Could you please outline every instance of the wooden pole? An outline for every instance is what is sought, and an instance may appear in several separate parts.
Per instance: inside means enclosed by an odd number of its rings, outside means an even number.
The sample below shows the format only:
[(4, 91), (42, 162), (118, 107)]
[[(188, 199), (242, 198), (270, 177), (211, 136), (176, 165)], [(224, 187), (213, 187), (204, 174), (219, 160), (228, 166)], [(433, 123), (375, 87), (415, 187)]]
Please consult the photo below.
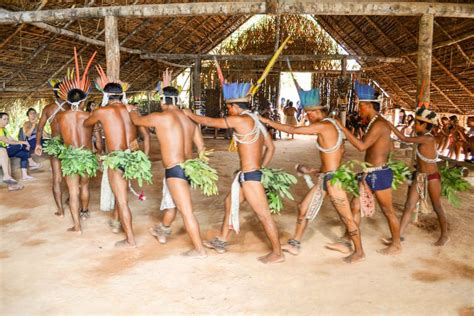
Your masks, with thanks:
[(200, 114), (201, 100), (201, 83), (200, 79), (201, 69), (201, 58), (197, 57), (195, 61), (193, 76), (193, 87), (194, 105), (194, 109), (196, 113)]
[(13, 12), (0, 8), (0, 24), (40, 22), (55, 22), (61, 20), (102, 18), (106, 16), (146, 18), (153, 17), (207, 16), (212, 15), (226, 16), (231, 15), (282, 14), (343, 15), (353, 15), (416, 16), (427, 14), (441, 17), (474, 18), (474, 4), (429, 2), (385, 1), (340, 1), (328, 0), (312, 1), (290, 0), (279, 0), (277, 1), (243, 1), (182, 3), (153, 4), (95, 7), (58, 9), (54, 10), (26, 11)]
[(423, 103), (424, 104), (429, 104), (430, 100), (430, 85), (431, 77), (432, 55), (433, 30), (434, 20), (434, 15), (423, 15), (420, 20), (419, 25), (418, 51), (417, 64), (417, 104)]
[(118, 31), (117, 18), (113, 16), (105, 16), (105, 39), (106, 61), (106, 67), (107, 75), (110, 80), (120, 80), (120, 48), (118, 35)]

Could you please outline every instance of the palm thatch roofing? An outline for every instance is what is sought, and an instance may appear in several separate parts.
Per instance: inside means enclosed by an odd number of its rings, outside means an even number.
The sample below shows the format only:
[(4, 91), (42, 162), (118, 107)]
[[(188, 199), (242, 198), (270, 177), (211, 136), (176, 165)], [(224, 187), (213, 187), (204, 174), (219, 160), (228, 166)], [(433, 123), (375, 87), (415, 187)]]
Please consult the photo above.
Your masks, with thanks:
[[(367, 16), (313, 16), (319, 25), (350, 54), (395, 57), (403, 57), (406, 62), (402, 64), (366, 62), (360, 61), (363, 70), (367, 76), (378, 82), (398, 104), (411, 109), (415, 104), (416, 86), (418, 27), (419, 17)], [(85, 61), (93, 52), (97, 50), (96, 62), (105, 66), (105, 48), (84, 42), (66, 35), (60, 35), (31, 24), (0, 25), (0, 105), (6, 105), (19, 98), (26, 100), (52, 96), (47, 84), (48, 79), (62, 77), (71, 65), (72, 47), (77, 47)], [(154, 53), (188, 53), (203, 54), (210, 51), (248, 20), (250, 16), (199, 16), (172, 18), (119, 18), (119, 40), (122, 47)], [(474, 55), (474, 19), (436, 18), (434, 29), (431, 95), (432, 106), (444, 112), (474, 114), (474, 68), (472, 63)], [(156, 85), (160, 71), (170, 65), (159, 61), (141, 59), (140, 55), (121, 51), (121, 79), (131, 84), (131, 90), (138, 91), (150, 90)], [(108, 0), (104, 1), (89, 0), (79, 1), (32, 1), (11, 0), (2, 2), (0, 8), (13, 11), (40, 10), (92, 6), (123, 5), (156, 3), (199, 2), (191, 1)], [(57, 21), (48, 25), (104, 42), (104, 19), (83, 19), (68, 21)], [(311, 53), (317, 51), (318, 42), (308, 38), (307, 42), (289, 48), (283, 54)], [(264, 53), (275, 45), (275, 38), (268, 35), (268, 45), (260, 48)], [(466, 39), (450, 45), (436, 48), (440, 44), (465, 37)]]

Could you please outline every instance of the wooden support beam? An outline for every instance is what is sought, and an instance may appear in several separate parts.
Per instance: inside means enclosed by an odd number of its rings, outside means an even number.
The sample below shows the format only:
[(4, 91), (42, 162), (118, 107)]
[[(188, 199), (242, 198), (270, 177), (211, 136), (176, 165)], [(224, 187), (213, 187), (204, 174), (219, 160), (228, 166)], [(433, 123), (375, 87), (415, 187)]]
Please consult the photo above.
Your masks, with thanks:
[(421, 104), (430, 104), (430, 87), (431, 77), (432, 55), (433, 27), (434, 19), (434, 15), (424, 15), (420, 18), (419, 25), (418, 50), (417, 61), (417, 90), (416, 94), (417, 100), (417, 105)]
[(118, 32), (117, 17), (113, 16), (105, 16), (105, 46), (106, 64), (106, 68), (107, 76), (110, 80), (117, 81), (120, 79), (120, 47), (119, 43)]
[(201, 72), (201, 59), (197, 56), (195, 63), (193, 71), (193, 86), (194, 106), (194, 110), (197, 111), (201, 106), (201, 82), (200, 78)]
[(362, 1), (346, 1), (338, 2), (331, 0), (312, 1), (290, 0), (280, 0), (278, 1), (245, 1), (213, 2), (153, 4), (126, 6), (112, 6), (88, 8), (74, 8), (51, 10), (10, 12), (6, 10), (0, 10), (0, 24), (40, 22), (48, 22), (61, 20), (101, 18), (107, 16), (125, 17), (133, 18), (192, 16), (217, 15), (242, 15), (267, 14), (301, 14), (324, 15), (376, 15), (399, 16), (417, 16), (425, 14), (431, 14), (435, 16), (466, 18), (474, 18), (474, 4), (426, 2)]
[[(205, 55), (189, 54), (172, 54), (158, 53), (154, 54), (148, 53), (140, 56), (143, 59), (157, 59), (192, 60), (199, 56), (203, 60), (211, 60), (215, 58), (219, 60), (236, 61), (268, 61), (273, 55), (215, 55), (209, 54)], [(311, 54), (307, 55), (283, 55), (279, 57), (279, 61), (286, 61), (287, 57), (291, 61), (309, 61), (332, 60), (340, 60), (344, 58), (348, 59), (368, 62), (389, 63), (404, 63), (404, 59), (396, 57), (374, 56), (361, 56), (337, 54), (327, 55), (316, 55)]]

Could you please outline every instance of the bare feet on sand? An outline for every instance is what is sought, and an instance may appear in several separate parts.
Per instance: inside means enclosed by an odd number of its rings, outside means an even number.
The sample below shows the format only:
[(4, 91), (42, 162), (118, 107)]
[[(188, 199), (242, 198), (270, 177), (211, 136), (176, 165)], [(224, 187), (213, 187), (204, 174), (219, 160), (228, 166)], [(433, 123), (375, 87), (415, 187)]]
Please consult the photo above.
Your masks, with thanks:
[(282, 246), (282, 251), (286, 252), (292, 255), (297, 256), (299, 254), (300, 250), (299, 248), (295, 247), (292, 245), (289, 244), (287, 245)]
[(285, 261), (285, 258), (283, 254), (281, 254), (279, 255), (273, 252), (270, 253), (264, 256), (258, 258), (258, 260), (265, 264), (280, 263)]
[(81, 228), (77, 228), (73, 226), (73, 227), (67, 229), (68, 232), (74, 232), (79, 234), (80, 236), (82, 233), (82, 232)]
[(434, 246), (438, 247), (445, 246), (450, 240), (450, 238), (446, 236), (441, 236), (437, 242), (433, 243)]
[(58, 211), (53, 214), (56, 216), (62, 218), (64, 218), (64, 212), (62, 212)]
[(355, 263), (365, 261), (365, 255), (362, 251), (362, 253), (357, 253), (355, 252), (350, 255), (344, 258), (343, 259), (344, 262), (351, 264), (351, 263)]
[(391, 244), (391, 245), (383, 249), (377, 250), (377, 252), (383, 255), (395, 255), (400, 254), (402, 250), (401, 245), (397, 245)]
[(122, 240), (115, 243), (115, 247), (118, 248), (137, 248), (137, 246), (135, 242), (131, 243), (126, 239)]
[(181, 254), (182, 256), (192, 258), (199, 259), (203, 259), (207, 257), (207, 254), (205, 250), (202, 250), (200, 253), (198, 250), (192, 249), (190, 250), (185, 252)]
[(338, 251), (345, 254), (348, 254), (352, 252), (352, 248), (350, 244), (348, 243), (342, 242), (338, 242), (336, 243), (329, 243), (325, 245), (326, 248), (332, 250)]
[[(382, 238), (382, 243), (386, 245), (391, 245), (392, 243), (392, 238), (388, 237), (386, 238)], [(401, 236), (400, 239), (401, 242), (405, 241), (405, 237)]]

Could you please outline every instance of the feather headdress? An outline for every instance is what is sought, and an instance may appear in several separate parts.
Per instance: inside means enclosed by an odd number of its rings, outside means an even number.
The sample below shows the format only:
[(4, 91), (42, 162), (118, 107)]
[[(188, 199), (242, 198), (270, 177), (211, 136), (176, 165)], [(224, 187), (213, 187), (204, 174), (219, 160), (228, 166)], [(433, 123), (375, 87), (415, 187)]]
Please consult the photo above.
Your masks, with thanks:
[(375, 88), (371, 87), (370, 85), (366, 85), (362, 84), (357, 81), (355, 83), (355, 88), (359, 101), (374, 102), (382, 103), (382, 97), (381, 93), (377, 98)]
[(267, 65), (264, 71), (254, 86), (249, 83), (225, 83), (225, 80), (223, 76), (222, 71), (216, 59), (214, 60), (217, 70), (218, 77), (222, 87), (224, 99), (226, 103), (249, 102), (258, 90), (278, 58), (281, 53), (286, 46), (291, 36), (288, 36), (283, 42), (274, 54)]
[[(95, 67), (99, 75), (99, 77), (94, 81), (96, 89), (100, 91), (103, 95), (101, 106), (106, 106), (108, 103), (110, 94), (111, 95), (122, 95), (122, 103), (127, 104), (126, 92), (129, 88), (129, 84), (125, 82), (123, 82), (119, 80), (113, 81), (108, 78), (105, 72), (101, 66), (100, 65), (96, 65)], [(115, 83), (119, 85), (120, 85), (122, 92), (118, 93), (105, 92), (104, 90), (105, 86), (110, 83)]]
[(423, 105), (416, 111), (415, 116), (416, 120), (417, 120), (429, 123), (434, 125), (438, 125), (438, 117), (436, 113), (435, 112), (428, 109)]
[[(59, 97), (63, 100), (70, 104), (73, 109), (77, 109), (80, 103), (86, 99), (91, 90), (91, 83), (87, 75), (90, 68), (92, 62), (97, 52), (94, 53), (89, 60), (85, 68), (81, 78), (78, 58), (76, 48), (74, 48), (75, 72), (68, 72), (65, 78), (62, 82), (60, 86), (59, 93)], [(72, 90), (81, 90), (83, 97), (79, 100), (70, 100), (68, 97)]]
[(313, 88), (307, 91), (302, 89), (294, 76), (289, 59), (287, 59), (287, 63), (290, 71), (291, 76), (297, 89), (300, 100), (301, 105), (303, 106), (305, 110), (314, 110), (326, 108), (321, 105), (320, 92), (320, 88)]
[(166, 98), (170, 98), (172, 100), (172, 104), (175, 105), (179, 105), (180, 103), (179, 94), (179, 90), (177, 87), (176, 90), (178, 90), (178, 96), (174, 93), (171, 94), (164, 91), (165, 87), (173, 87), (172, 84), (172, 77), (173, 71), (168, 68), (166, 68), (166, 69), (163, 73), (162, 81), (159, 81), (155, 89), (160, 97), (160, 99)]

